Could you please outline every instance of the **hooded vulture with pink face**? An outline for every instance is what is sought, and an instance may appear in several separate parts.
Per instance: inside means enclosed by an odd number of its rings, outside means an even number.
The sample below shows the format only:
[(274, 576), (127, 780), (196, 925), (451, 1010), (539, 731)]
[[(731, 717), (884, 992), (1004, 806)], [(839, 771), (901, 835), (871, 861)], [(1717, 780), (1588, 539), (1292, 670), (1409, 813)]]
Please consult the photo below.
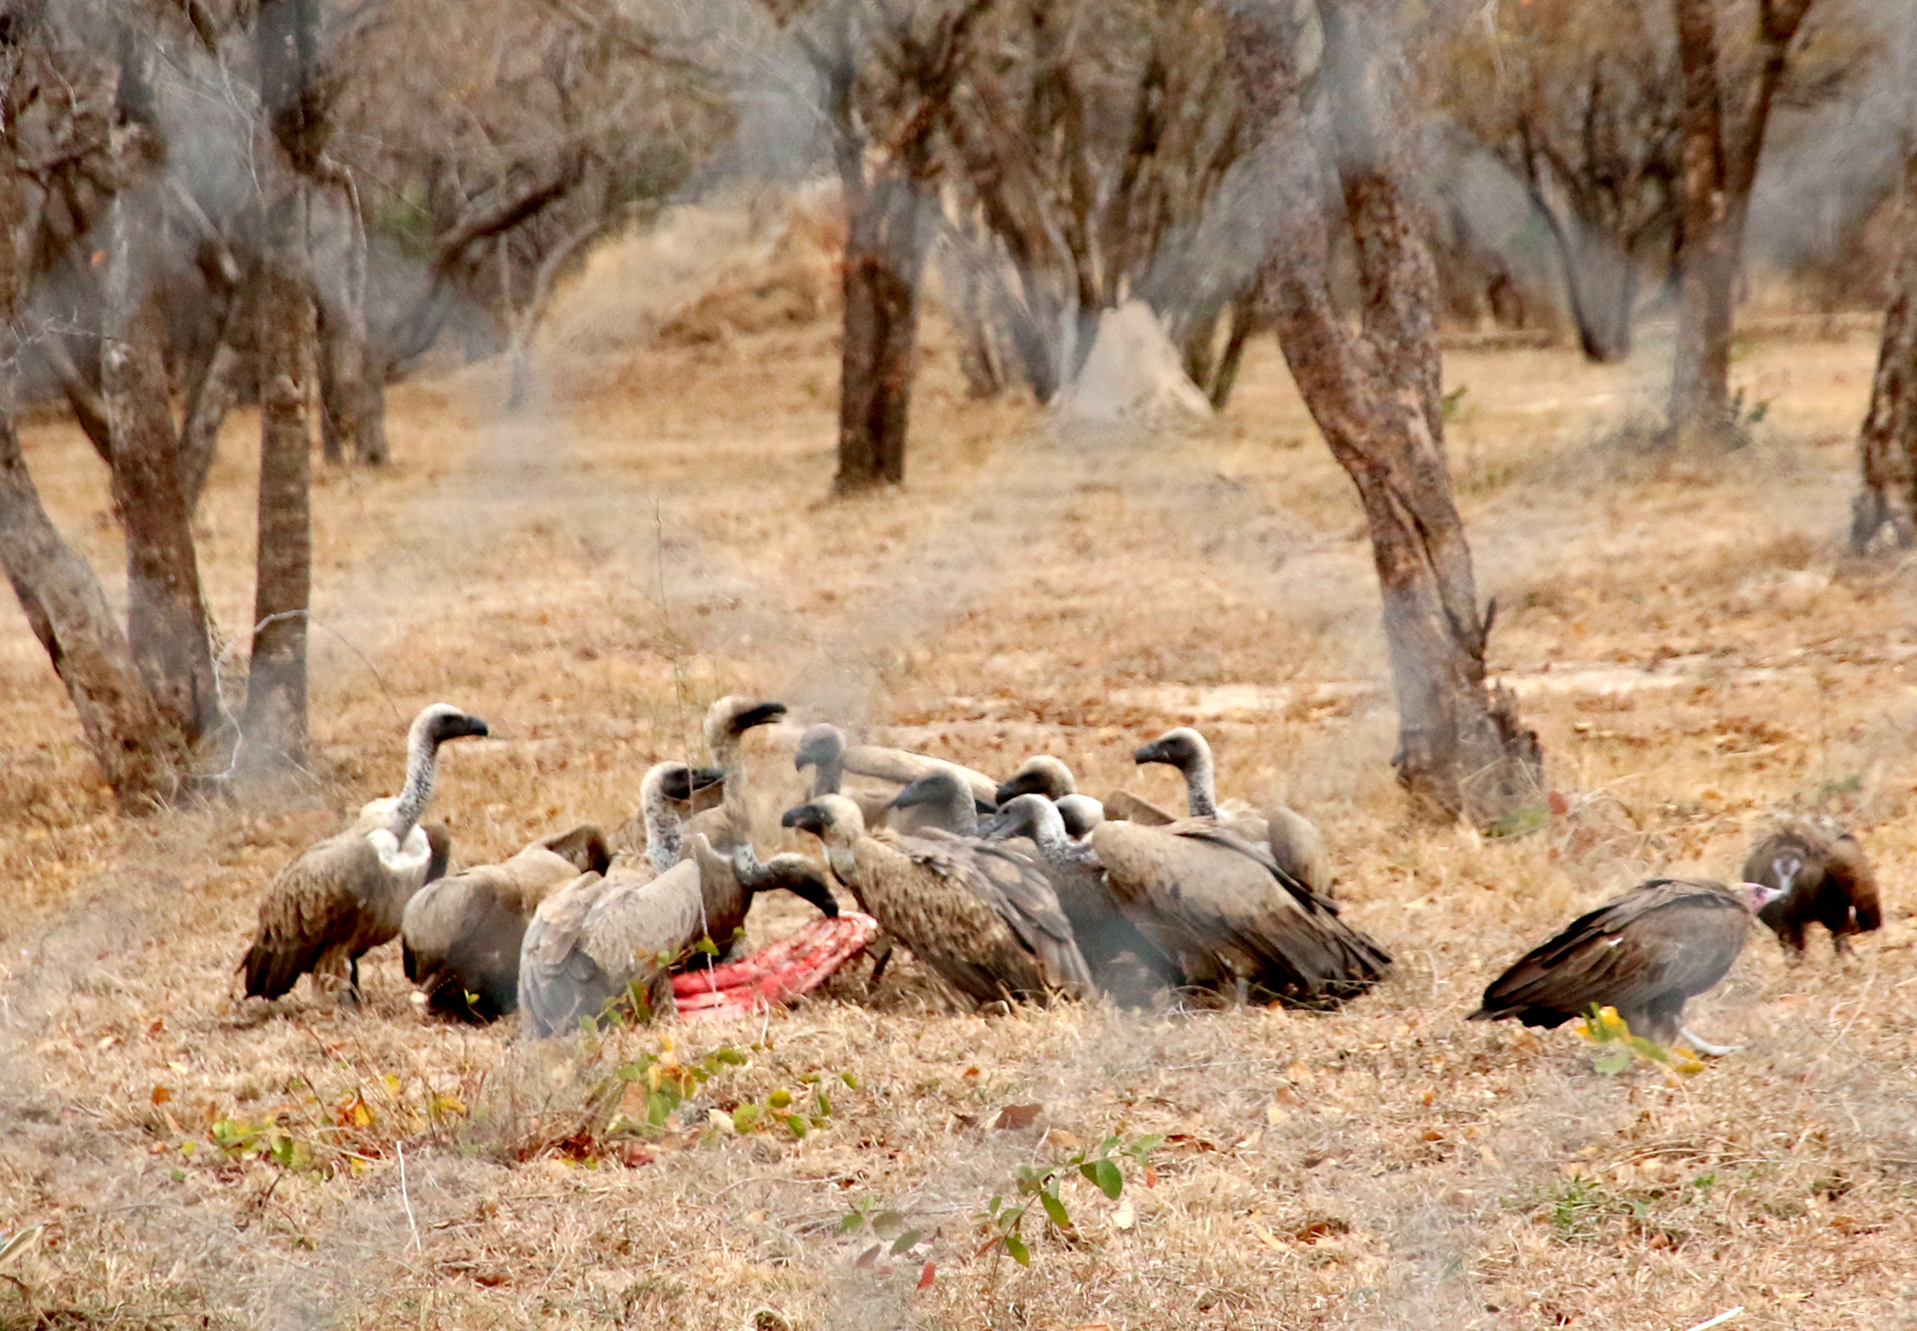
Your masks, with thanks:
[(1722, 1055), (1735, 1049), (1705, 1042), (1682, 1025), (1685, 1003), (1719, 984), (1743, 949), (1752, 916), (1779, 894), (1776, 888), (1744, 882), (1733, 888), (1702, 880), (1653, 879), (1583, 915), (1517, 961), (1485, 990), (1482, 1005), (1468, 1020), (1497, 1020), (1514, 1017), (1527, 1026), (1553, 1029), (1598, 1007), (1613, 1007), (1635, 1033), (1667, 1045), (1681, 1037), (1697, 1052)]

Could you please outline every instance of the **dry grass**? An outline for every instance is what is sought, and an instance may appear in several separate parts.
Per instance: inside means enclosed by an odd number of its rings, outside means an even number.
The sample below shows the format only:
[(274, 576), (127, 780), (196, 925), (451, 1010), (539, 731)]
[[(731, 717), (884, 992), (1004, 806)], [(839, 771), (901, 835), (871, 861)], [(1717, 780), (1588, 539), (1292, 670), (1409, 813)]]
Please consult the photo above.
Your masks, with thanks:
[[(309, 809), (190, 810), (132, 824), (113, 819), (57, 683), (17, 614), (0, 622), (0, 859), (11, 896), (0, 942), (0, 1229), (43, 1222), (38, 1247), (0, 1268), (0, 1325), (948, 1327), (1684, 1327), (1740, 1304), (1747, 1326), (1858, 1327), (1917, 1322), (1916, 955), (1903, 866), (1912, 847), (1911, 570), (1845, 563), (1838, 544), (1872, 349), (1867, 341), (1758, 343), (1738, 364), (1752, 399), (1774, 399), (1755, 447), (1725, 457), (1650, 461), (1627, 445), (1657, 361), (1600, 369), (1553, 350), (1453, 355), (1450, 382), (1469, 386), (1451, 436), (1486, 593), (1500, 598), (1494, 665), (1518, 683), (1572, 811), (1532, 837), (1502, 842), (1405, 826), (1387, 768), (1393, 729), (1361, 519), (1269, 346), (1257, 349), (1230, 417), (1176, 436), (1056, 435), (1022, 406), (966, 402), (946, 350), (928, 350), (907, 492), (821, 507), (831, 442), (832, 328), (772, 321), (773, 331), (596, 352), (585, 336), (557, 348), (543, 413), (508, 420), (491, 366), (394, 393), (390, 471), (323, 475), (318, 487), (313, 718), (325, 770)], [(1281, 792), (1324, 823), (1350, 913), (1401, 958), (1389, 984), (1342, 1012), (952, 1014), (908, 964), (867, 998), (860, 971), (793, 1014), (671, 1033), (687, 1061), (729, 1041), (751, 1059), (706, 1081), (665, 1130), (581, 1143), (580, 1123), (638, 1105), (607, 1077), (666, 1040), (652, 1029), (541, 1050), (419, 1018), (391, 954), (370, 961), (363, 1012), (235, 1005), (231, 977), (268, 875), (348, 805), (395, 786), (402, 717), (442, 696), (485, 715), (497, 738), (451, 749), (437, 805), (474, 861), (576, 820), (618, 821), (650, 759), (684, 751), (704, 700), (739, 687), (997, 771), (1037, 748), (1065, 755), (1096, 790), (1123, 783), (1170, 800), (1171, 777), (1129, 765), (1139, 738), (1191, 717), (1214, 733), (1227, 792)], [(1756, 944), (1695, 1023), (1748, 1049), (1677, 1085), (1647, 1070), (1602, 1078), (1577, 1038), (1462, 1023), (1488, 974), (1575, 909), (1653, 869), (1731, 874), (1759, 817), (1780, 805), (1829, 807), (1856, 822), (1888, 885), (1890, 921), (1851, 964), (1790, 967)], [(1067, 1185), (1076, 1234), (1038, 1233), (1030, 1271), (978, 1252), (977, 1214), (1017, 1169), (1116, 1132), (1169, 1134), (1127, 1229), (1089, 1184)], [(231, 631), (250, 604), (251, 422), (236, 420), (212, 484), (201, 539), (214, 610)], [(62, 525), (104, 569), (119, 561), (99, 466), (70, 427), (30, 428), (29, 458)], [(722, 1133), (707, 1114), (812, 1085), (831, 1088), (829, 1128)], [(869, 1198), (925, 1234), (909, 1258), (876, 1257), (837, 1221)], [(764, 811), (795, 790), (785, 733), (752, 742)], [(276, 1121), (302, 1168), (216, 1144)], [(1029, 1131), (989, 1129), (1006, 1103), (1045, 1107)], [(753, 924), (770, 935), (798, 917), (788, 906)]]

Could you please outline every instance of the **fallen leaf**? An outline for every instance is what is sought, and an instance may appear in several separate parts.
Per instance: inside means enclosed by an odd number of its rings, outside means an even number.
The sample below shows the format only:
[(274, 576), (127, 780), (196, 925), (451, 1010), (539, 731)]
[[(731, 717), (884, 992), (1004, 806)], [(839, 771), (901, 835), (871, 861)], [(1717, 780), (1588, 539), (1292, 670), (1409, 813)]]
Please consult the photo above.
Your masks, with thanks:
[(1080, 1139), (1063, 1129), (1053, 1128), (1047, 1132), (1043, 1140), (1046, 1145), (1065, 1150), (1073, 1150), (1081, 1145)]
[(1111, 1215), (1111, 1222), (1114, 1228), (1122, 1231), (1131, 1229), (1135, 1222), (1135, 1212), (1131, 1198), (1124, 1198)]
[(151, 1089), (150, 1098), (152, 1104), (158, 1105), (168, 1102), (172, 1097), (172, 1093), (169, 1088), (162, 1085), (156, 1085)]
[(936, 1273), (936, 1264), (930, 1260), (923, 1265), (917, 1285), (918, 1289), (923, 1290), (932, 1287)]
[(855, 1266), (862, 1269), (868, 1269), (875, 1265), (882, 1250), (883, 1245), (873, 1244), (856, 1260)]
[(993, 1130), (1002, 1131), (1024, 1131), (1034, 1126), (1043, 1108), (1042, 1103), (1007, 1105), (1002, 1109), (992, 1125)]

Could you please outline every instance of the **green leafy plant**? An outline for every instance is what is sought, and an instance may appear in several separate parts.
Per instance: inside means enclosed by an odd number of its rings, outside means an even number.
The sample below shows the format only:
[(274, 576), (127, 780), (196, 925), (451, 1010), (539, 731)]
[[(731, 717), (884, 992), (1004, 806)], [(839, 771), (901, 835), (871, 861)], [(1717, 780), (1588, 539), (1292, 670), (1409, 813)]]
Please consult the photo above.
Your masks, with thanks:
[(645, 1118), (642, 1124), (621, 1113), (614, 1116), (607, 1126), (607, 1133), (640, 1128), (656, 1130), (664, 1127), (672, 1113), (705, 1083), (725, 1068), (743, 1066), (749, 1061), (746, 1055), (730, 1045), (724, 1045), (689, 1063), (682, 1063), (677, 1057), (671, 1038), (667, 1036), (659, 1053), (648, 1053), (614, 1070), (619, 1083), (644, 1083)]
[(1674, 1049), (1644, 1037), (1633, 1035), (1628, 1024), (1613, 1007), (1603, 1007), (1593, 1004), (1591, 1010), (1580, 1022), (1579, 1032), (1588, 1041), (1599, 1047), (1600, 1051), (1593, 1063), (1593, 1071), (1612, 1077), (1624, 1071), (1637, 1059), (1642, 1059), (1673, 1075), (1690, 1076), (1703, 1071), (1704, 1066), (1690, 1049), (1680, 1046)]
[(993, 1196), (979, 1218), (989, 1235), (977, 1254), (1002, 1252), (1023, 1266), (1029, 1266), (1032, 1258), (1022, 1230), (1034, 1204), (1039, 1207), (1047, 1225), (1065, 1234), (1075, 1226), (1061, 1192), (1062, 1184), (1076, 1173), (1114, 1201), (1121, 1197), (1124, 1185), (1123, 1161), (1129, 1160), (1143, 1171), (1148, 1187), (1155, 1183), (1155, 1174), (1146, 1157), (1164, 1141), (1163, 1135), (1151, 1134), (1127, 1142), (1118, 1135), (1109, 1136), (1096, 1146), (1075, 1153), (1064, 1161), (1041, 1168), (1021, 1164), (1018, 1170), (1015, 1193), (1010, 1201), (1002, 1194)]

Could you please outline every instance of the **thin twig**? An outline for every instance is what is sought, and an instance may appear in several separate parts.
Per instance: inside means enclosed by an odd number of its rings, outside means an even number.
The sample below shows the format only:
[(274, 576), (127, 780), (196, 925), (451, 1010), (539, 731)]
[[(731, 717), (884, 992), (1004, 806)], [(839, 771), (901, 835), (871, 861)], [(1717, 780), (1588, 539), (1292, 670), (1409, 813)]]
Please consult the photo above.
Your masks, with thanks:
[(418, 1251), (422, 1247), (419, 1230), (410, 1200), (407, 1180), (404, 1142), (396, 1142), (399, 1165), (402, 1201), (411, 1231), (413, 1248)]
[(1686, 1330), (1689, 1331), (1704, 1331), (1708, 1328), (1714, 1327), (1727, 1322), (1741, 1315), (1744, 1311), (1744, 1307), (1739, 1305), (1717, 1315), (1698, 1323)]

